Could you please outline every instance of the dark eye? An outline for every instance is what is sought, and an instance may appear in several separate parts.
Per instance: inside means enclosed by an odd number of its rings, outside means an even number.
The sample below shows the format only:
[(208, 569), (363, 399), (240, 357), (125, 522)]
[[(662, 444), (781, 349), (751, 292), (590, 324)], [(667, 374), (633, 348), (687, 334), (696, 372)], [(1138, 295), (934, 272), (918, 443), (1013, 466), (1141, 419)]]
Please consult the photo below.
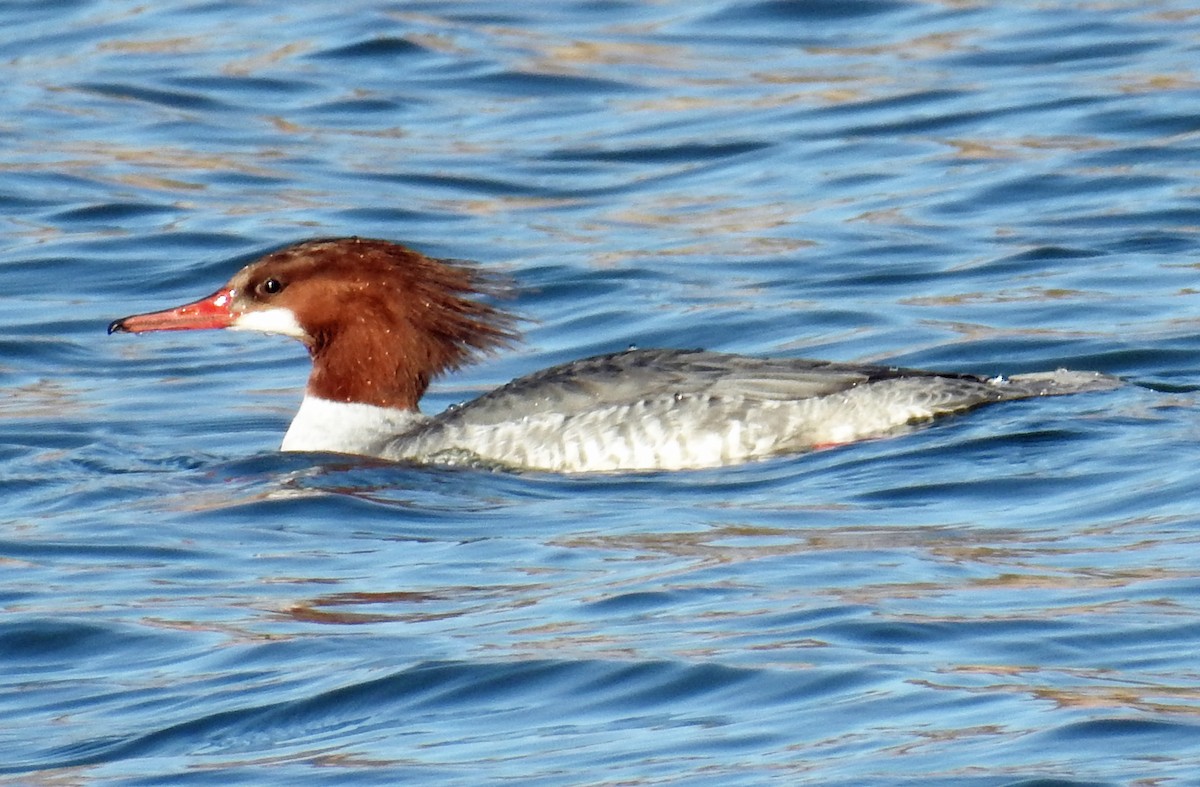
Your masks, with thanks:
[(283, 290), (284, 286), (278, 279), (273, 278), (269, 278), (260, 283), (258, 287), (259, 292), (266, 295), (273, 295), (277, 294)]

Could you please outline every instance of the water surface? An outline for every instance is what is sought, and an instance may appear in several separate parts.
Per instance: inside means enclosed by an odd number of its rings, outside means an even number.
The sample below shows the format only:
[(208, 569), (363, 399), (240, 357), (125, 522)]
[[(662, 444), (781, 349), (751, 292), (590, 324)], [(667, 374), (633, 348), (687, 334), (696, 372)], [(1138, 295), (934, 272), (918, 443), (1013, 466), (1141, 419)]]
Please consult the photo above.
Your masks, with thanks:
[[(480, 783), (945, 785), (1193, 783), (1200, 764), (1200, 538), (1197, 341), (1199, 15), (1188, 3), (699, 2), (244, 4), (83, 1), (0, 7), (2, 272), (0, 399), (0, 772), (17, 783)], [(518, 283), (510, 305), (529, 319), (520, 348), (437, 383), (425, 406), (436, 410), (547, 364), (636, 344), (891, 363), (993, 374), (1070, 367), (1118, 374), (1132, 383), (1113, 393), (1004, 404), (891, 439), (723, 470), (579, 478), (429, 468), (275, 452), (308, 372), (302, 347), (281, 338), (212, 334), (104, 337), (108, 320), (208, 294), (253, 254), (304, 237), (348, 234), (401, 239), (431, 254), (478, 260)]]

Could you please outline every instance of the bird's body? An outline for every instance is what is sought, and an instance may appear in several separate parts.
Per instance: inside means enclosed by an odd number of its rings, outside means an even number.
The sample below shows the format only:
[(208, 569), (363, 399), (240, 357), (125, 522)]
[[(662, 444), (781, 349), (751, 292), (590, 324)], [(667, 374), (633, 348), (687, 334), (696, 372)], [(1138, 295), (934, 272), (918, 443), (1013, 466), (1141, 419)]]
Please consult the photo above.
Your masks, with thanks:
[(305, 398), (283, 441), (283, 450), (339, 452), (410, 461), (483, 464), (571, 473), (716, 467), (886, 435), (909, 424), (1006, 400), (1103, 390), (1118, 384), (1114, 378), (1090, 372), (1055, 371), (1004, 378), (786, 358), (763, 358), (693, 350), (645, 349), (596, 356), (538, 371), (433, 417), (419, 413), (418, 402), (432, 377), (512, 340), (512, 318), (475, 297), (490, 290), (486, 280), (471, 266), (433, 259), (387, 241), (348, 238), (307, 242), (275, 252), (246, 267), (214, 295), (183, 307), (116, 320), (109, 332), (225, 327), (290, 335), (306, 343), (314, 362)]

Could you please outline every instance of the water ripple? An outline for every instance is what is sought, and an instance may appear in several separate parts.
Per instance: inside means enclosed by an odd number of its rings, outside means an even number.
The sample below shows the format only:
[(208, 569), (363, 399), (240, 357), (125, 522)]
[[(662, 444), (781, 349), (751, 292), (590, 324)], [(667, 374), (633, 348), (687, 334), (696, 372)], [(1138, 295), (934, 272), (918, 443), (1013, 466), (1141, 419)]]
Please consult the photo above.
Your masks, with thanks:
[[(1, 770), (20, 781), (281, 783), (786, 783), (951, 785), (1192, 783), (1198, 763), (1196, 531), (1198, 205), (1194, 188), (1197, 13), (1187, 4), (868, 2), (551, 3), (145, 4), (102, 1), (0, 5), (6, 73), (0, 196), (5, 295), (0, 342), (0, 562)], [(1005, 374), (1068, 367), (1117, 373), (1129, 384), (1103, 395), (1008, 403), (876, 441), (715, 471), (579, 478), (442, 468), (275, 451), (309, 372), (305, 348), (284, 339), (217, 333), (105, 337), (110, 319), (203, 296), (255, 255), (304, 237), (353, 234), (392, 238), (509, 275), (527, 336), (519, 349), (434, 384), (427, 408), (447, 407), (537, 368), (600, 351), (667, 345)]]

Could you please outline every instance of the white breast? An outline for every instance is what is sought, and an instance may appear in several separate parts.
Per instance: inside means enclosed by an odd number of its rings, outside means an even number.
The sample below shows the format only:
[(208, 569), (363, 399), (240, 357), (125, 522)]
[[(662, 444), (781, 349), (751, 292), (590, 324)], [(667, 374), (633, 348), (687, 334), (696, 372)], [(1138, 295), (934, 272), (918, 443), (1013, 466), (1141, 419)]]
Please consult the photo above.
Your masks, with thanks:
[(354, 403), (338, 402), (306, 395), (283, 440), (281, 451), (316, 451), (376, 456), (380, 455), (389, 441), (425, 422), (427, 418), (418, 412)]

